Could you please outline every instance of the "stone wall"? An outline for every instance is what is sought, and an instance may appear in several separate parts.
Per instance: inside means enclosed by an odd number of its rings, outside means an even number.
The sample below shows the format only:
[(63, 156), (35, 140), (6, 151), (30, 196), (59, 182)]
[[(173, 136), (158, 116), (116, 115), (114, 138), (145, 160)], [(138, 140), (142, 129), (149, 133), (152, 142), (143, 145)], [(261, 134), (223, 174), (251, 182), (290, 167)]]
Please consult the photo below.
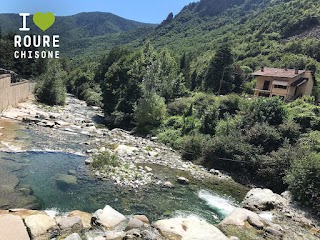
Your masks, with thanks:
[(25, 100), (30, 96), (32, 95), (34, 88), (35, 84), (25, 80), (25, 81), (20, 82), (11, 84), (11, 75), (9, 74), (3, 74), (5, 75), (0, 75), (0, 112), (4, 111), (8, 106), (14, 106), (18, 105), (16, 104)]

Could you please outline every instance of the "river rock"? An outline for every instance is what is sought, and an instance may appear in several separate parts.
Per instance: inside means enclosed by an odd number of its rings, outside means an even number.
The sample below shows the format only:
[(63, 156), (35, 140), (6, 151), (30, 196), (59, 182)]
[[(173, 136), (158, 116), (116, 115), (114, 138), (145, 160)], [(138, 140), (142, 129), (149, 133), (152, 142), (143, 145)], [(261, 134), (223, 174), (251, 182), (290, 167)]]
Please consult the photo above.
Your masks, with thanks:
[(189, 184), (189, 180), (187, 178), (183, 177), (178, 177), (177, 182), (184, 185), (188, 185)]
[(257, 229), (262, 229), (264, 227), (264, 223), (258, 218), (256, 217), (248, 216), (247, 220), (251, 226), (252, 225), (254, 227), (259, 228)]
[(124, 238), (125, 234), (122, 232), (117, 232), (111, 231), (113, 232), (108, 232), (105, 234), (105, 238), (103, 239), (108, 240), (122, 240)]
[(219, 226), (232, 225), (239, 227), (245, 227), (245, 223), (248, 219), (250, 216), (251, 221), (254, 222), (260, 222), (264, 221), (259, 216), (259, 215), (249, 210), (242, 208), (237, 208), (233, 211), (226, 217), (220, 222)]
[(144, 229), (141, 233), (142, 237), (142, 239), (147, 240), (160, 240), (164, 239), (156, 228), (149, 228), (145, 230)]
[(63, 121), (55, 121), (55, 125), (56, 124), (60, 126), (69, 126), (70, 124), (70, 123)]
[(8, 214), (4, 215), (0, 215), (0, 240), (30, 240), (27, 230), (25, 226), (21, 217)]
[(92, 214), (89, 213), (76, 210), (71, 212), (68, 215), (68, 217), (78, 217), (80, 218), (82, 222), (83, 228), (87, 229), (91, 228), (91, 222)]
[(83, 226), (81, 219), (82, 218), (76, 217), (62, 217), (59, 219), (57, 219), (58, 225), (62, 232), (79, 232), (82, 230)]
[(134, 215), (134, 218), (139, 220), (146, 224), (149, 224), (150, 222), (147, 216), (143, 215)]
[(22, 209), (11, 209), (9, 210), (10, 214), (19, 216), (23, 219), (24, 219), (29, 216), (41, 214), (44, 215), (48, 215), (45, 212), (36, 210)]
[(103, 209), (100, 209), (98, 210), (93, 214), (91, 222), (94, 224), (103, 226), (107, 229), (109, 230), (113, 230), (118, 226), (125, 221), (126, 221), (126, 217), (108, 205)]
[(174, 188), (174, 185), (170, 182), (168, 181), (164, 183), (163, 186), (165, 188)]
[(78, 233), (74, 233), (70, 235), (65, 238), (64, 240), (81, 240), (81, 238)]
[(58, 186), (59, 187), (63, 189), (71, 187), (75, 187), (73, 186), (77, 185), (77, 178), (75, 176), (66, 174), (58, 174), (55, 180), (56, 180), (56, 182)]
[(137, 151), (140, 150), (136, 147), (134, 147), (123, 145), (119, 145), (114, 151), (120, 155), (128, 155), (132, 154)]
[(154, 225), (160, 232), (164, 237), (170, 240), (185, 240), (189, 239), (198, 240), (210, 239), (229, 240), (219, 229), (212, 225), (206, 222), (195, 217), (190, 217), (186, 218), (175, 218), (163, 220), (160, 220), (154, 223)]
[(28, 228), (32, 238), (43, 237), (49, 237), (50, 233), (57, 229), (56, 221), (54, 219), (47, 215), (42, 214), (38, 214), (36, 215), (32, 215), (25, 218), (25, 223), (27, 227)]
[(264, 189), (257, 188), (250, 190), (241, 204), (241, 206), (250, 210), (255, 211), (268, 211), (276, 208), (277, 209), (281, 209), (284, 207), (288, 206), (289, 202), (284, 198), (279, 195), (274, 193), (269, 189)]
[(127, 225), (126, 230), (137, 229), (135, 228), (140, 228), (145, 225), (144, 224), (141, 220), (140, 220), (136, 218), (132, 218), (130, 219), (129, 220), (129, 221)]

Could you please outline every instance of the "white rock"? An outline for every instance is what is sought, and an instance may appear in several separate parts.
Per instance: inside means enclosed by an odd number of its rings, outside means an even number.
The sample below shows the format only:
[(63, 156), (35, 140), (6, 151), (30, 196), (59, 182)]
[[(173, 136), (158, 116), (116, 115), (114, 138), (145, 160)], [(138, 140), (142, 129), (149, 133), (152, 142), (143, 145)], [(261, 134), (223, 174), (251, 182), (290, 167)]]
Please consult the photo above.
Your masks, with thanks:
[(108, 204), (104, 209), (100, 209), (96, 211), (93, 215), (93, 222), (94, 222), (105, 227), (106, 229), (111, 230), (115, 229), (118, 226), (125, 221), (126, 221), (126, 217), (122, 214), (115, 210), (111, 207)]
[(47, 215), (42, 214), (39, 214), (35, 215), (29, 216), (25, 218), (25, 223), (28, 228), (30, 231), (32, 237), (35, 238), (40, 236), (45, 235), (51, 230), (57, 229), (56, 228), (56, 222), (54, 219)]
[(203, 220), (201, 220), (195, 217), (189, 217), (187, 218), (175, 218), (163, 220), (158, 221), (154, 223), (154, 225), (166, 239), (173, 240), (201, 240), (210, 239), (229, 240), (229, 238), (224, 235), (219, 229)]
[(8, 214), (4, 214), (6, 215), (0, 215), (0, 240), (28, 240), (30, 239), (26, 228), (21, 217)]
[(74, 233), (70, 235), (63, 240), (81, 240), (81, 238), (78, 233)]

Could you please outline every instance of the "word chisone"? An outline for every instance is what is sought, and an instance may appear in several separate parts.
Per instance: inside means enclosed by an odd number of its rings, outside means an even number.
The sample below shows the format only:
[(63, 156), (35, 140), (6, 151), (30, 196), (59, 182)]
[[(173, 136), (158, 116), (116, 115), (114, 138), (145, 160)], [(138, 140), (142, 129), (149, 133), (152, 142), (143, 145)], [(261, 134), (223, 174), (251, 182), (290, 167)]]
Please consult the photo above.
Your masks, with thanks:
[[(46, 35), (40, 36), (42, 35), (32, 35), (34, 36), (26, 35), (24, 36), (16, 35), (14, 37), (14, 47), (17, 48), (59, 48), (59, 35), (54, 35), (52, 36)], [(15, 51), (14, 53), (14, 57), (17, 58), (59, 58), (59, 51), (37, 51), (27, 50), (29, 51), (23, 50), (25, 51)]]

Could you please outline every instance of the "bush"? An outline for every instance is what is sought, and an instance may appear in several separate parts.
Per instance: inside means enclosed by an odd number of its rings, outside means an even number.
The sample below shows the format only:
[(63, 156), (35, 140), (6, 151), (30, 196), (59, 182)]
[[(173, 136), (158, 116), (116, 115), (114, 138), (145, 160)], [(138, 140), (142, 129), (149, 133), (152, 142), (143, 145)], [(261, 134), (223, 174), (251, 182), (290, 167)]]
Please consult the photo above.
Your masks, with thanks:
[(175, 149), (180, 149), (183, 141), (182, 134), (181, 130), (168, 129), (164, 130), (160, 129), (157, 135), (159, 141)]
[[(225, 170), (230, 171), (239, 172), (240, 169), (244, 170), (245, 169), (250, 172), (254, 173), (256, 169), (255, 160), (255, 156), (257, 152), (256, 148), (251, 145), (247, 143), (240, 137), (230, 135), (228, 136), (217, 136), (213, 138), (205, 143), (202, 152), (202, 160), (203, 164), (209, 168), (216, 168)], [(240, 160), (241, 162), (235, 162)], [(247, 163), (242, 163), (242, 161)]]
[(311, 153), (303, 158), (295, 160), (293, 163), (290, 170), (284, 180), (289, 184), (289, 188), (294, 198), (306, 206), (311, 206), (314, 210), (316, 214), (320, 216), (320, 190), (319, 192), (320, 186), (320, 153)]
[(66, 97), (66, 90), (65, 81), (67, 74), (62, 68), (59, 62), (55, 61), (48, 62), (47, 72), (41, 76), (36, 86), (35, 93), (36, 99), (40, 102), (50, 105), (64, 105)]
[(306, 132), (310, 130), (320, 130), (320, 107), (310, 103), (308, 99), (299, 99), (287, 105), (289, 114), (289, 118), (300, 125), (302, 128), (302, 132)]
[(246, 131), (245, 136), (246, 141), (251, 144), (263, 150), (263, 153), (267, 153), (269, 152), (278, 150), (282, 143), (282, 139), (280, 134), (277, 130), (277, 129), (271, 126), (266, 123), (258, 123)]
[(165, 117), (166, 113), (166, 109), (165, 100), (161, 97), (153, 93), (139, 100), (134, 112), (134, 118), (138, 127), (153, 126), (158, 126), (162, 122)]
[(235, 115), (240, 109), (240, 107), (242, 99), (239, 95), (233, 94), (229, 94), (231, 95), (222, 96), (224, 97), (219, 98), (219, 117), (220, 119), (225, 117), (226, 114), (233, 115)]
[(277, 97), (268, 98), (264, 98), (260, 97), (253, 100), (252, 101), (249, 105), (250, 106), (244, 106), (249, 108), (247, 109), (242, 109), (246, 116), (249, 124), (253, 124), (257, 122), (266, 122), (270, 125), (278, 125), (282, 124), (285, 119), (287, 114), (283, 100)]
[(179, 115), (183, 115), (189, 108), (192, 102), (192, 98), (180, 98), (172, 102), (167, 105), (167, 111), (170, 116)]
[(209, 137), (200, 134), (196, 134), (194, 135), (185, 137), (181, 148), (181, 154), (183, 159), (193, 161), (191, 160), (196, 160), (201, 157), (202, 148), (205, 141), (209, 140)]
[(201, 123), (200, 132), (204, 134), (208, 134), (213, 135), (215, 132), (216, 125), (218, 120), (218, 115), (219, 113), (217, 108), (215, 105), (211, 105), (206, 111), (203, 115), (201, 119)]
[(109, 152), (103, 152), (93, 156), (93, 161), (91, 165), (94, 169), (101, 169), (107, 167), (116, 167), (120, 166), (120, 162), (117, 155), (108, 153)]
[(287, 121), (280, 125), (279, 125), (278, 129), (283, 139), (288, 139), (290, 144), (295, 144), (298, 140), (301, 134), (301, 129), (300, 125), (294, 122), (290, 121)]
[(215, 133), (218, 136), (236, 135), (240, 135), (241, 133), (242, 120), (240, 116), (239, 115), (232, 117), (227, 115), (225, 118), (226, 119), (220, 119), (222, 120), (218, 121), (216, 126)]

